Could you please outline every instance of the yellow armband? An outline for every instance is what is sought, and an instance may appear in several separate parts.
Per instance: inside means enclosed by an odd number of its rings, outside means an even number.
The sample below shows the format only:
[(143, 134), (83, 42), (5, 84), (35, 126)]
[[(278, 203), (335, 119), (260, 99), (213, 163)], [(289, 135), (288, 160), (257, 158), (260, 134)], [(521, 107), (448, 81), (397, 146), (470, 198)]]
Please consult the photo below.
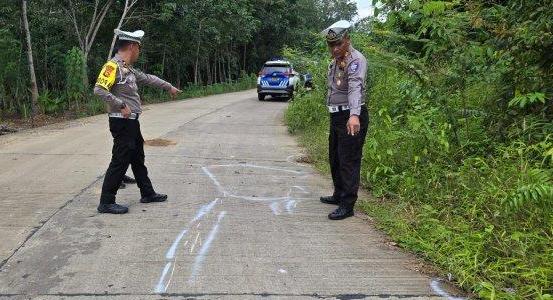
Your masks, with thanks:
[(97, 79), (96, 84), (97, 85), (102, 87), (109, 91), (115, 82), (117, 70), (118, 66), (116, 62), (108, 61), (103, 67)]

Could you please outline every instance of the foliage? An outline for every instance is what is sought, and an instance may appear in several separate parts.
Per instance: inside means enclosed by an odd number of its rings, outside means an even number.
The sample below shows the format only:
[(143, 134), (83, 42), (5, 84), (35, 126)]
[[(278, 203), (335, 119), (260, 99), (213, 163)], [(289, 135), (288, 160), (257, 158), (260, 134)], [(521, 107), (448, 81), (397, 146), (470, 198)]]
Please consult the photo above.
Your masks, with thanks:
[[(553, 5), (550, 1), (422, 1), (390, 0), (380, 2), (377, 17), (359, 27), (362, 31), (353, 35), (354, 45), (370, 60), (368, 102), (371, 122), (363, 153), (362, 182), (379, 200), (361, 202), (361, 207), (374, 217), (403, 246), (413, 250), (444, 268), (464, 287), (487, 299), (550, 299), (553, 292), (553, 121), (552, 33)], [(326, 66), (329, 62), (327, 52), (318, 41), (309, 49), (289, 50), (289, 54), (315, 76), (316, 90), (296, 99), (285, 114), (291, 132), (297, 133), (319, 167), (325, 167), (328, 125), (324, 103)]]
[(83, 85), (84, 79), (86, 76), (86, 70), (85, 65), (84, 56), (81, 50), (74, 46), (67, 54), (65, 57), (65, 67), (66, 83), (65, 92), (69, 100), (77, 102), (82, 101), (86, 94), (87, 87)]
[[(284, 45), (304, 47), (308, 36), (340, 18), (352, 19), (356, 13), (355, 3), (350, 0), (261, 0), (165, 0), (161, 1), (139, 0), (123, 22), (123, 30), (141, 29), (146, 32), (141, 55), (137, 67), (148, 73), (157, 75), (179, 87), (187, 87), (191, 84), (216, 87), (220, 84), (235, 82), (243, 74), (258, 72), (263, 62), (280, 54)], [(61, 110), (79, 111), (90, 104), (85, 99), (89, 97), (98, 72), (105, 62), (111, 44), (114, 28), (118, 25), (125, 1), (44, 1), (28, 1), (28, 13), (39, 94), (48, 91), (49, 95), (43, 97), (42, 103), (50, 103), (45, 98), (62, 99), (65, 104), (59, 103)], [(20, 24), (20, 2), (9, 1), (0, 7), (0, 59), (3, 68), (0, 72), (0, 113), (9, 112), (23, 113), (22, 109), (30, 104), (26, 59), (21, 43), (24, 39)], [(99, 12), (105, 3), (112, 3), (95, 36), (88, 29), (95, 12)], [(89, 49), (83, 39), (94, 42)], [(80, 58), (85, 60), (81, 68)]]

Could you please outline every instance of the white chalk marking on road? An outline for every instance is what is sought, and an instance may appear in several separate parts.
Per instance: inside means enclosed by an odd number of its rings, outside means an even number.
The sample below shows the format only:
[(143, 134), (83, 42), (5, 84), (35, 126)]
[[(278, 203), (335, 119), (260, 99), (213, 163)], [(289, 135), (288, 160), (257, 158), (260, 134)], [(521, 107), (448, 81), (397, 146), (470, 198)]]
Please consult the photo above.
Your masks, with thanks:
[(298, 185), (292, 187), (298, 189), (299, 189), (302, 193), (307, 194), (311, 193), (309, 192), (304, 188), (306, 187), (300, 186), (296, 186)]
[(190, 249), (190, 253), (192, 253), (195, 247), (195, 246), (197, 243), (200, 233), (199, 231), (196, 236), (196, 238)]
[[(163, 270), (158, 283), (155, 289), (155, 293), (165, 293), (170, 284), (172, 278), (175, 270), (176, 264), (176, 254), (182, 239), (187, 235), (189, 231), (188, 227), (185, 227), (179, 234), (175, 239), (170, 247), (166, 253), (166, 260), (172, 260), (172, 262), (167, 262)], [(195, 228), (199, 228), (201, 222), (200, 220), (208, 213), (212, 210), (219, 200), (217, 197), (216, 199), (209, 203), (210, 204), (202, 205), (198, 211), (193, 219), (189, 222), (188, 226), (192, 226), (195, 222), (199, 221)], [(199, 232), (195, 241), (191, 248), (191, 253), (199, 236)], [(171, 275), (167, 281), (166, 276), (171, 268)], [(183, 246), (184, 248), (188, 244), (189, 240), (186, 240)]]
[(455, 297), (451, 295), (445, 291), (440, 287), (440, 282), (441, 280), (434, 278), (432, 280), (430, 285), (434, 292), (440, 296), (448, 299), (449, 300), (464, 300), (467, 298), (461, 297)]
[(286, 202), (286, 209), (288, 213), (293, 213), (293, 208), (295, 207), (296, 201), (294, 200), (288, 200), (290, 201)]
[(303, 172), (299, 171), (282, 168), (271, 166), (263, 166), (250, 164), (246, 163), (247, 164), (233, 164), (213, 165), (208, 166), (211, 167), (246, 167), (263, 169), (280, 171), (285, 172), (287, 172), (297, 174), (303, 174)]
[(228, 194), (228, 197), (242, 199), (250, 201), (279, 201), (286, 200), (289, 198), (287, 197), (259, 197), (243, 196)]
[(186, 229), (184, 229), (177, 237), (169, 249), (166, 254), (166, 259), (169, 260), (173, 259), (177, 250), (179, 244), (181, 240), (186, 234), (189, 231)]
[(223, 196), (227, 196), (227, 192), (226, 191), (223, 187), (217, 180), (213, 174), (209, 171), (207, 167), (203, 166), (202, 165), (202, 170), (213, 182), (216, 186), (219, 191), (219, 192), (223, 194)]
[(155, 290), (156, 293), (163, 293), (165, 292), (167, 288), (164, 283), (165, 281), (165, 277), (167, 274), (172, 264), (171, 262), (167, 262), (162, 272), (162, 274), (158, 283)]
[(280, 215), (279, 203), (277, 202), (272, 202), (270, 205), (270, 207), (274, 215)]
[(204, 216), (211, 211), (216, 204), (219, 199), (220, 198), (217, 198), (208, 204), (201, 207), (196, 215), (190, 223), (190, 224), (195, 222), (199, 220)]
[(221, 220), (223, 219), (226, 214), (226, 210), (219, 213), (217, 221), (210, 232), (205, 242), (201, 248), (197, 255), (193, 266), (191, 275), (189, 279), (189, 283), (193, 282), (200, 269), (202, 264), (205, 259), (206, 255), (210, 248), (211, 244), (215, 238), (218, 232)]

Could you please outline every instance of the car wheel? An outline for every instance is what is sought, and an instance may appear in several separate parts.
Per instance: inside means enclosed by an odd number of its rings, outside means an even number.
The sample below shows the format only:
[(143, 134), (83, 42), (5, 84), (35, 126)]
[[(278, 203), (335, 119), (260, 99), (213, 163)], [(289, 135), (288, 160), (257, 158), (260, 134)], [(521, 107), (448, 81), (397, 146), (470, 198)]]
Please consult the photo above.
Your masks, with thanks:
[(263, 101), (265, 99), (265, 95), (261, 94), (258, 94), (258, 99), (259, 101)]

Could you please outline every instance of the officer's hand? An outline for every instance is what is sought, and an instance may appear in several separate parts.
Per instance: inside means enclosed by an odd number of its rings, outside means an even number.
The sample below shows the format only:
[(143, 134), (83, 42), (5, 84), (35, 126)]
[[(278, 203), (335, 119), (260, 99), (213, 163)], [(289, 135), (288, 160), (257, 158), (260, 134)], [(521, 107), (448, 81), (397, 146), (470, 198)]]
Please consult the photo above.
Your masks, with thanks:
[(176, 99), (175, 98), (177, 94), (183, 92), (180, 89), (173, 87), (172, 86), (169, 92), (171, 96), (172, 99)]
[(129, 118), (131, 114), (131, 111), (128, 105), (125, 105), (125, 107), (121, 109), (121, 112), (124, 118)]
[(353, 135), (351, 136), (358, 134), (360, 130), (360, 124), (359, 117), (355, 115), (351, 115), (347, 123), (347, 129), (348, 135)]

